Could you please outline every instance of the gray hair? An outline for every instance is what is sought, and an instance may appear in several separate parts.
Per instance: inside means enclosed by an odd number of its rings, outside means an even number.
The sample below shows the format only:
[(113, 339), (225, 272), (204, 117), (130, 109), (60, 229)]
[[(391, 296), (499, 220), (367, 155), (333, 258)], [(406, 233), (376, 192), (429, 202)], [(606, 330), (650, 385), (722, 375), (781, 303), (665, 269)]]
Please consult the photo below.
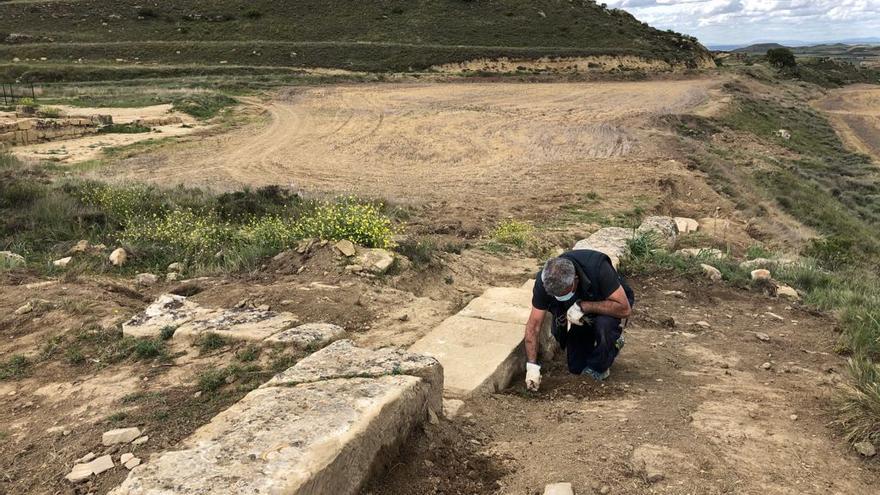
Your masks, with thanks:
[(541, 274), (541, 279), (543, 283), (545, 291), (552, 296), (561, 296), (566, 294), (574, 284), (576, 272), (573, 262), (566, 258), (559, 257), (548, 260)]

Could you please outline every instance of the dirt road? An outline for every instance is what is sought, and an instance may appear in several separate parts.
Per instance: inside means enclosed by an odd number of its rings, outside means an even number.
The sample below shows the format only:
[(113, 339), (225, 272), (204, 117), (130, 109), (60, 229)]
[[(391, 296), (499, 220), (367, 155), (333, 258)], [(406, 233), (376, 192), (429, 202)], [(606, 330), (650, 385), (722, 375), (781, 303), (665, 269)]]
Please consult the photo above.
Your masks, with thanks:
[[(656, 177), (657, 162), (664, 155), (655, 144), (649, 118), (661, 114), (690, 111), (708, 102), (710, 90), (720, 85), (719, 81), (703, 80), (558, 84), (477, 83), (339, 86), (287, 90), (265, 105), (268, 123), (131, 159), (99, 173), (104, 177), (169, 184), (207, 185), (222, 188), (249, 185), (283, 184), (312, 193), (351, 193), (403, 202), (447, 202), (473, 209), (504, 209), (507, 214), (519, 208), (558, 203), (588, 189), (612, 195), (624, 185), (651, 194), (644, 177)], [(555, 179), (552, 186), (544, 183), (549, 176)]]
[[(828, 405), (845, 369), (844, 359), (830, 352), (836, 337), (833, 321), (763, 295), (686, 280), (665, 278), (633, 280), (639, 301), (635, 318), (627, 332), (627, 343), (607, 382), (601, 383), (567, 374), (562, 358), (546, 365), (541, 392), (528, 394), (518, 380), (507, 392), (468, 401), (456, 419), (433, 426), (416, 436), (385, 478), (378, 479), (363, 493), (375, 495), (452, 494), (486, 494), (525, 495), (540, 494), (547, 483), (572, 482), (577, 494), (829, 494), (850, 495), (875, 493), (880, 474), (877, 464), (863, 461), (829, 424), (833, 417)], [(680, 290), (680, 296), (665, 294), (667, 290)], [(757, 333), (765, 333), (770, 341), (759, 340)]]
[(873, 157), (875, 161), (880, 162), (880, 87), (872, 85), (854, 85), (839, 89), (830, 91), (826, 97), (814, 103), (816, 107), (826, 113), (845, 142), (855, 150)]

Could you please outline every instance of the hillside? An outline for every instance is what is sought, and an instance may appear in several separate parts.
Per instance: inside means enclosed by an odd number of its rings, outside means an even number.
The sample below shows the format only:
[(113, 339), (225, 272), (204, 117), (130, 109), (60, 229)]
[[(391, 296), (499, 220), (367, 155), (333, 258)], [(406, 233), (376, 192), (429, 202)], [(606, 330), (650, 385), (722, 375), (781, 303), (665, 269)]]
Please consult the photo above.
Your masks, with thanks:
[(692, 38), (652, 28), (623, 11), (608, 9), (591, 2), (503, 0), (497, 1), (434, 0), (353, 2), (340, 0), (248, 1), (241, 0), (156, 2), (95, 0), (7, 1), (0, 8), (0, 59), (41, 64), (159, 64), (238, 65), (268, 67), (329, 67), (372, 71), (422, 69), (438, 64), (485, 58), (585, 57), (598, 55), (635, 56), (696, 68), (710, 60), (707, 50)]

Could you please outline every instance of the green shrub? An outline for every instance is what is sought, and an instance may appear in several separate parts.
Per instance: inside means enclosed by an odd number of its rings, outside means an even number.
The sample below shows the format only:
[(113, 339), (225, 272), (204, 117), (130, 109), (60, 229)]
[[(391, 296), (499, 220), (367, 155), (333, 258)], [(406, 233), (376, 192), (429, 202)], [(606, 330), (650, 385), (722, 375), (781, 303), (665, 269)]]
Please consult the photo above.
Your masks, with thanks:
[(346, 239), (364, 246), (376, 248), (392, 248), (394, 231), (390, 219), (380, 211), (381, 205), (370, 203), (361, 203), (352, 198), (345, 198), (337, 202), (320, 204), (310, 213), (302, 217), (295, 225), (295, 229), (300, 238), (317, 238), (334, 241)]
[(410, 260), (414, 266), (426, 266), (432, 264), (434, 254), (437, 249), (436, 244), (430, 240), (420, 240), (408, 239), (397, 244), (396, 251)]
[(160, 331), (160, 336), (161, 340), (166, 341), (172, 339), (174, 334), (176, 331), (177, 327), (173, 326), (164, 326)]
[(793, 68), (797, 66), (796, 58), (791, 50), (787, 48), (775, 48), (767, 51), (766, 57), (768, 62), (772, 65), (778, 68)]
[(876, 443), (880, 443), (880, 391), (880, 366), (869, 359), (857, 357), (850, 359), (848, 368), (851, 379), (845, 386), (844, 392), (839, 395), (839, 415), (836, 422), (846, 433), (847, 439), (853, 443), (866, 440)]
[(229, 344), (227, 339), (220, 335), (212, 332), (209, 332), (199, 337), (196, 343), (202, 353), (207, 353), (224, 347)]
[(534, 227), (531, 223), (508, 219), (501, 222), (493, 231), (491, 235), (492, 240), (500, 244), (514, 246), (521, 249), (525, 248), (528, 244), (534, 240)]
[(139, 339), (135, 344), (133, 348), (133, 354), (136, 359), (141, 360), (147, 360), (156, 358), (165, 355), (165, 349), (164, 344), (160, 341), (149, 339)]
[(230, 97), (220, 94), (193, 94), (173, 98), (173, 109), (190, 115), (199, 119), (209, 119), (215, 117), (221, 110), (238, 104), (238, 101)]

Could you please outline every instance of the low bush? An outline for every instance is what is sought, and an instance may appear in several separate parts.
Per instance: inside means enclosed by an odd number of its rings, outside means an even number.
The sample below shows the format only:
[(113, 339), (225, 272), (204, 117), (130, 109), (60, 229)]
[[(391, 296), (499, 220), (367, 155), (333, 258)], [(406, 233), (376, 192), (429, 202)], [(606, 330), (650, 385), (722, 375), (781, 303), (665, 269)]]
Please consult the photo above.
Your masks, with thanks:
[(0, 364), (0, 380), (13, 379), (21, 378), (26, 376), (31, 362), (24, 356), (20, 355), (14, 355)]
[(534, 226), (529, 223), (512, 219), (503, 220), (491, 233), (491, 239), (495, 242), (504, 245), (513, 246), (523, 250), (527, 245), (535, 239)]
[(175, 97), (172, 102), (174, 111), (179, 111), (200, 119), (209, 119), (217, 116), (219, 112), (234, 105), (238, 104), (237, 100), (222, 94), (209, 93), (197, 94)]

